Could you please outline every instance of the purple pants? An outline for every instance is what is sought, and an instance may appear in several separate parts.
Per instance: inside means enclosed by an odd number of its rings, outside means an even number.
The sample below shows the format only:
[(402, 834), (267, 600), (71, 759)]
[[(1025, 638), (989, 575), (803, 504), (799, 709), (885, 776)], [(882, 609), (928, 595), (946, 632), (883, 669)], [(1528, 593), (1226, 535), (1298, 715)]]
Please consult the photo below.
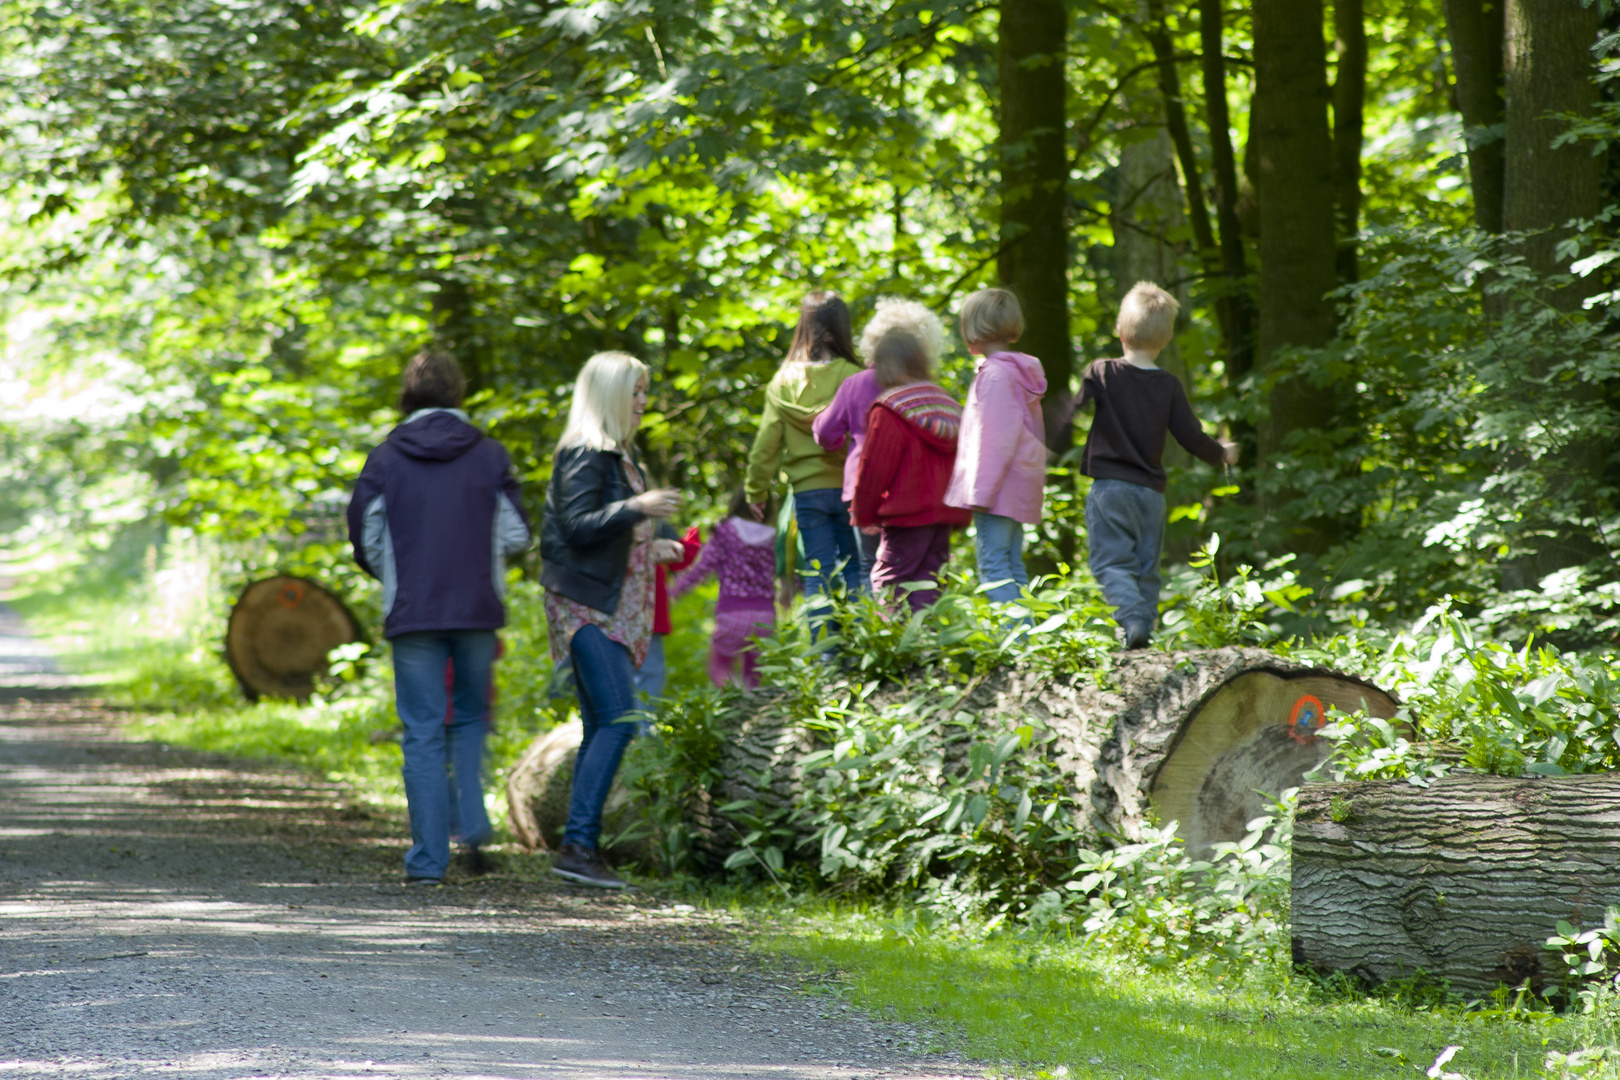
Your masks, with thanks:
[[(879, 591), (910, 582), (935, 582), (940, 569), (948, 559), (952, 527), (946, 524), (909, 527), (883, 526), (872, 575), (874, 591)], [(905, 597), (913, 612), (922, 610), (939, 599), (940, 593), (937, 588), (911, 590)]]

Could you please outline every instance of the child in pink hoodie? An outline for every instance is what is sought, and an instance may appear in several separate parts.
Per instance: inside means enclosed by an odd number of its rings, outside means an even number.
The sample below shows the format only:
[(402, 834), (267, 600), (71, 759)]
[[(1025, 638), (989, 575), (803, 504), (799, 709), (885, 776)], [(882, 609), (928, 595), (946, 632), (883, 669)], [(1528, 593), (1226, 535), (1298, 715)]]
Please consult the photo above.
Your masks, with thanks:
[(976, 561), (981, 585), (991, 601), (1016, 601), (1029, 581), (1022, 554), (1023, 526), (1041, 520), (1047, 453), (1041, 407), (1047, 384), (1039, 360), (1009, 348), (1021, 335), (1025, 326), (1017, 298), (1004, 289), (984, 289), (967, 296), (961, 308), (961, 331), (971, 353), (981, 356), (964, 409), (955, 466), (945, 497), (946, 505), (973, 510)]
[[(719, 594), (709, 667), (710, 680), (718, 687), (736, 679), (751, 689), (760, 682), (755, 671), (756, 653), (752, 638), (771, 636), (775, 620), (774, 585), (776, 530), (755, 520), (745, 490), (739, 486), (732, 498), (728, 517), (713, 528), (710, 539), (690, 569), (682, 573), (670, 593), (672, 600), (685, 594), (711, 574), (719, 579)], [(767, 501), (766, 513), (774, 517)]]

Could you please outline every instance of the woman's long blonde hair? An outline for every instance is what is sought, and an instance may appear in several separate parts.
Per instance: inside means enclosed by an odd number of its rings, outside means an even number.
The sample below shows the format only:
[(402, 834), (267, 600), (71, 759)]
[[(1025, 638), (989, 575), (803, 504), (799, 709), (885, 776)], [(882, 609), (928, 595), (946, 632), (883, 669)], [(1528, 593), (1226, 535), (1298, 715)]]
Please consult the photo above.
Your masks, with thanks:
[(634, 434), (632, 407), (635, 387), (649, 372), (643, 362), (624, 352), (608, 351), (595, 354), (587, 362), (576, 379), (567, 424), (558, 444), (559, 449), (578, 446), (600, 451), (610, 451), (623, 448)]

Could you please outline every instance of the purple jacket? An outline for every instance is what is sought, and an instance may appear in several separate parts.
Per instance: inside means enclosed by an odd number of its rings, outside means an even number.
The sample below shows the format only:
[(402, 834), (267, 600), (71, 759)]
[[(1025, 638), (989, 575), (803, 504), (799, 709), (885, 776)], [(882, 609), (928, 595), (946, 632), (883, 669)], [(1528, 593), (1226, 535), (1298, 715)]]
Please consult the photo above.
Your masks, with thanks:
[(418, 410), (391, 431), (385, 443), (370, 452), (347, 510), (349, 536), (360, 569), (382, 581), (385, 637), (426, 630), (493, 629), (504, 626), (505, 557), (527, 548), (531, 533), (506, 449), (471, 425), (459, 409)]
[(844, 465), (842, 497), (845, 502), (852, 502), (865, 437), (867, 413), (882, 391), (872, 370), (868, 368), (842, 381), (829, 406), (817, 417), (812, 426), (813, 437), (823, 449), (833, 453), (843, 448), (847, 437), (849, 442)]

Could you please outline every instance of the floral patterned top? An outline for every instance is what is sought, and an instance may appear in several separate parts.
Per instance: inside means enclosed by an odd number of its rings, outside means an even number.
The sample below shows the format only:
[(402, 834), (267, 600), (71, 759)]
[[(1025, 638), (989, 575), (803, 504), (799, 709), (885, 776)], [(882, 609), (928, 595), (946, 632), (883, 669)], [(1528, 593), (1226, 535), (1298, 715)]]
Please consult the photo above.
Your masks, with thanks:
[[(655, 607), (655, 566), (650, 556), (655, 533), (654, 522), (645, 518), (634, 527), (634, 539), (616, 613), (608, 614), (547, 590), (545, 601), (549, 646), (553, 663), (561, 665), (569, 660), (571, 643), (578, 630), (587, 625), (596, 625), (612, 640), (619, 642), (628, 649), (637, 669), (644, 662), (650, 645)], [(620, 456), (629, 486), (637, 495), (646, 491), (646, 481), (639, 467), (626, 455)]]
[(731, 516), (719, 523), (693, 566), (681, 574), (670, 595), (672, 599), (679, 598), (712, 574), (719, 579), (719, 596), (717, 611), (774, 608), (775, 549), (776, 530), (770, 526)]

